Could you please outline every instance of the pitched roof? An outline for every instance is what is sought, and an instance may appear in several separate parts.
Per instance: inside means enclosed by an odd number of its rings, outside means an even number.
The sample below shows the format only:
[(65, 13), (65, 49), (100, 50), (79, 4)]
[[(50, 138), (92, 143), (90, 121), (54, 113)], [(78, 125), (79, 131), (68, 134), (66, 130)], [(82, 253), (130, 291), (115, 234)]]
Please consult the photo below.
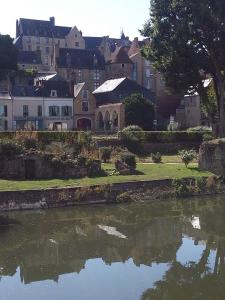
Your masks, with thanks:
[(105, 69), (105, 62), (104, 57), (99, 51), (95, 50), (75, 49), (59, 49), (59, 58), (57, 59), (57, 63), (58, 67), (64, 68), (68, 68), (87, 69), (98, 69), (102, 70)]
[(48, 37), (63, 38), (70, 32), (71, 28), (72, 27), (58, 26), (53, 25), (51, 21), (28, 19), (20, 18), (19, 21), (21, 27), (20, 27), (22, 31), (21, 33), (26, 36), (33, 36)]
[(83, 37), (85, 41), (85, 48), (91, 50), (96, 49), (101, 45), (103, 38), (101, 37)]
[(18, 63), (23, 64), (42, 64), (41, 58), (39, 54), (38, 56), (38, 53), (33, 51), (19, 51), (18, 54)]
[(106, 93), (114, 91), (121, 83), (127, 79), (125, 76), (124, 78), (114, 79), (105, 81), (104, 83), (93, 92), (93, 94)]
[(112, 64), (125, 63), (129, 63), (133, 64), (133, 63), (129, 57), (127, 51), (126, 52), (126, 47), (118, 47), (112, 55), (112, 58), (110, 62)]
[(12, 95), (16, 97), (41, 97), (40, 88), (32, 86), (16, 85), (12, 87)]

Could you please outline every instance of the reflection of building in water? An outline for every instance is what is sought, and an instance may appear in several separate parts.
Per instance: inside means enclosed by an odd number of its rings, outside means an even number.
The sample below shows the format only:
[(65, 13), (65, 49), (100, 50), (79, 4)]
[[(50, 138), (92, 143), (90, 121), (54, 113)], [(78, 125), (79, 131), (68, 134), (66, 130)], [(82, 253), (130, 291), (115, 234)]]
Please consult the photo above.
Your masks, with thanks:
[[(136, 266), (143, 264), (149, 266), (153, 263), (174, 263), (176, 260), (176, 254), (182, 243), (182, 235), (185, 234), (199, 240), (207, 240), (208, 236), (207, 231), (203, 231), (206, 225), (206, 220), (214, 213), (200, 216), (201, 226), (202, 230), (194, 229), (188, 218), (170, 217), (152, 218), (151, 205), (138, 208), (130, 206), (123, 210), (118, 207), (114, 208), (82, 209), (59, 211), (51, 211), (37, 217), (35, 214), (22, 214), (18, 216), (22, 226), (14, 226), (9, 228), (0, 234), (0, 275), (4, 276), (9, 275), (14, 275), (18, 267), (20, 267), (21, 280), (25, 283), (50, 279), (57, 281), (60, 275), (70, 273), (78, 273), (85, 268), (86, 261), (92, 259), (101, 258), (105, 263), (109, 265), (115, 262), (124, 262), (132, 258)], [(127, 237), (127, 239), (123, 239), (116, 236), (109, 235), (97, 226), (101, 224), (115, 227), (117, 230)]]

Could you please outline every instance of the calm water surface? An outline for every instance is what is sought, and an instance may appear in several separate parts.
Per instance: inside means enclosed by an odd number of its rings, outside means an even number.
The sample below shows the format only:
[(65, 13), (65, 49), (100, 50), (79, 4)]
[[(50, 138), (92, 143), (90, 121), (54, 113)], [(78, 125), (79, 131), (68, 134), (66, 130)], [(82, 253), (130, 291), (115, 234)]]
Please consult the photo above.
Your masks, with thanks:
[(23, 212), (7, 214), (10, 225), (0, 227), (0, 300), (153, 300), (220, 299), (225, 300), (225, 197), (210, 199), (200, 199), (196, 201), (173, 202), (161, 204), (135, 204), (129, 205), (85, 207), (36, 212)]

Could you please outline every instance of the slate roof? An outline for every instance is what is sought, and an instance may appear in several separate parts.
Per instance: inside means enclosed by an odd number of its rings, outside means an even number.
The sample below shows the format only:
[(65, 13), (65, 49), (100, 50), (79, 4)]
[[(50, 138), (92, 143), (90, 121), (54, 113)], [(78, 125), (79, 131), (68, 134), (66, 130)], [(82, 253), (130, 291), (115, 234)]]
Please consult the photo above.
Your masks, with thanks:
[(104, 57), (100, 52), (96, 50), (76, 49), (59, 49), (59, 58), (57, 59), (57, 63), (58, 67), (65, 68), (87, 69), (97, 69), (101, 70), (105, 69), (105, 62)]
[(85, 41), (85, 47), (87, 50), (91, 50), (96, 49), (101, 45), (103, 38), (101, 37), (83, 37)]
[(22, 41), (22, 35), (18, 36), (15, 40), (14, 38), (13, 44), (18, 48), (16, 49), (22, 50), (23, 46)]
[(20, 34), (22, 34), (26, 36), (34, 36), (47, 37), (51, 38), (52, 37), (61, 38), (65, 38), (66, 35), (70, 32), (71, 28), (72, 27), (57, 26), (53, 25), (50, 21), (39, 20), (29, 19), (20, 18), (19, 21), (21, 30)]
[(126, 80), (126, 77), (123, 78), (115, 79), (105, 81), (104, 83), (93, 92), (93, 94), (106, 93), (114, 91), (122, 82)]
[(18, 63), (23, 64), (42, 64), (41, 58), (40, 55), (37, 54), (37, 52), (31, 51), (19, 51), (18, 54)]
[(17, 86), (13, 86), (12, 91), (12, 96), (19, 97), (40, 97), (41, 95), (40, 90), (41, 89), (33, 86), (15, 85)]

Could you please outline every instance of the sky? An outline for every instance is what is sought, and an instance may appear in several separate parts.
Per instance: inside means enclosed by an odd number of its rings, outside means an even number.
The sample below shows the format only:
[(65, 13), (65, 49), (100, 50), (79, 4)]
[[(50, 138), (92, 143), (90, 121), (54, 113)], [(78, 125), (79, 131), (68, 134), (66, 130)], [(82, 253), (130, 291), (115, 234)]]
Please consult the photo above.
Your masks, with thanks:
[(40, 0), (36, 1), (32, 0), (6, 0), (2, 5), (0, 23), (0, 34), (8, 34), (15, 38), (16, 23), (16, 19), (22, 18), (26, 18), (44, 20), (48, 20), (50, 16), (54, 16), (56, 21), (56, 25), (67, 26), (71, 27), (75, 26), (82, 31), (84, 36), (102, 36), (119, 37), (123, 28), (125, 35), (130, 37), (131, 41), (135, 37), (140, 37), (139, 28), (140, 30), (147, 19), (148, 19), (149, 13), (150, 0), (67, 0)]

